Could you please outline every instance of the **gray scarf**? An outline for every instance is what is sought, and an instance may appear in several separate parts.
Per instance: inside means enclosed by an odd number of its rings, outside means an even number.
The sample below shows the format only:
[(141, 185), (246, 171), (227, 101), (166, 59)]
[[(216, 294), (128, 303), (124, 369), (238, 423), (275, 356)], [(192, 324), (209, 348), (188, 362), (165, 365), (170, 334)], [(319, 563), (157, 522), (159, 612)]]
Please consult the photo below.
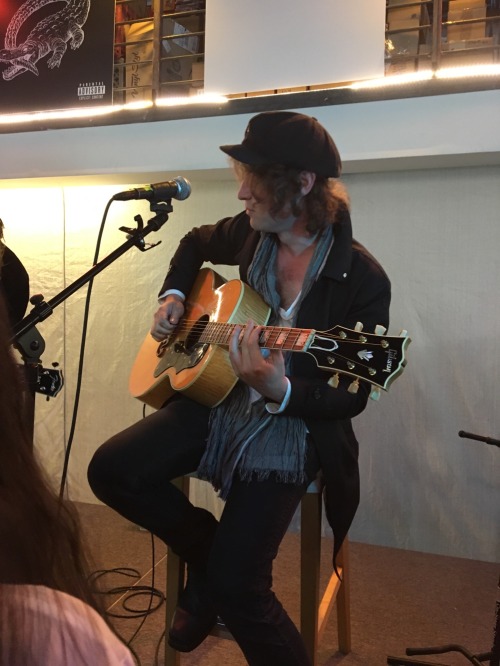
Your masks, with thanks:
[[(197, 471), (200, 478), (210, 481), (222, 499), (226, 499), (235, 473), (243, 480), (249, 480), (255, 476), (259, 481), (267, 478), (274, 472), (278, 481), (285, 483), (302, 483), (305, 479), (304, 472), (307, 428), (304, 421), (298, 417), (270, 414), (265, 407), (266, 401), (262, 396), (255, 402), (251, 401), (250, 387), (240, 380), (224, 402), (211, 411), (207, 446)], [(263, 233), (260, 240), (248, 273), (248, 283), (271, 308), (270, 325), (276, 324), (279, 317), (280, 298), (276, 288), (275, 266), (278, 246), (275, 234)], [(306, 274), (296, 312), (320, 273), (333, 242), (332, 228), (329, 224), (321, 234)], [(292, 353), (288, 353), (285, 358), (286, 369), (289, 369)]]

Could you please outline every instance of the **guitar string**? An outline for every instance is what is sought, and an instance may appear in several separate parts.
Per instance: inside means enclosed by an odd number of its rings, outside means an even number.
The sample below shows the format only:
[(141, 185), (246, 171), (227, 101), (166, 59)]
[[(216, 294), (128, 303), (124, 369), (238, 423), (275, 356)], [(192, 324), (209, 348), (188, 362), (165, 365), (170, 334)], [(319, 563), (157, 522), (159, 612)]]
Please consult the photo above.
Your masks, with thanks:
[[(311, 329), (303, 329), (283, 327), (275, 327), (265, 326), (270, 332), (266, 340), (261, 341), (270, 349), (282, 349), (285, 351), (297, 351), (296, 344), (300, 337), (305, 333), (319, 333)], [(191, 322), (185, 319), (172, 335), (178, 336), (179, 333), (199, 333), (201, 337), (206, 329), (208, 324), (213, 324), (224, 330), (218, 332), (220, 335), (228, 332), (238, 324), (233, 324), (218, 322), (208, 322), (204, 324), (195, 319), (193, 327), (185, 326)], [(347, 344), (362, 344), (366, 347), (380, 347), (380, 343), (358, 340), (354, 340), (322, 332), (322, 336), (332, 340)], [(323, 350), (319, 350), (341, 359), (346, 362), (351, 362), (362, 368), (367, 368), (361, 362), (353, 360), (334, 350)], [(229, 346), (228, 340), (214, 340), (202, 341), (203, 344), (217, 344), (220, 346)], [(287, 335), (284, 342), (277, 344), (277, 340), (283, 332)], [(272, 344), (268, 344), (270, 339), (278, 332), (278, 338)], [(291, 333), (295, 336), (294, 340), (290, 340)]]
[[(245, 324), (232, 324), (225, 322), (199, 322), (199, 320), (182, 320), (177, 328), (172, 335), (178, 336), (179, 332), (194, 332), (202, 334), (206, 329), (209, 324), (229, 330), (239, 325), (244, 328)], [(323, 332), (319, 332), (323, 336), (335, 341), (337, 340), (343, 343), (350, 344), (362, 344), (365, 346), (381, 346), (378, 343), (344, 338)], [(288, 337), (292, 333), (298, 333), (298, 337), (305, 332), (313, 333), (319, 333), (313, 329), (305, 329), (269, 326), (261, 325), (268, 329), (281, 332), (286, 332)], [(323, 350), (319, 349), (323, 352), (340, 359), (347, 363), (350, 362), (355, 364), (355, 366), (365, 370), (370, 369), (359, 361), (353, 360), (334, 350)], [(278, 345), (274, 342), (270, 349), (282, 349), (285, 351), (297, 351), (292, 347), (286, 346), (287, 340), (283, 343)], [(220, 346), (229, 346), (229, 342), (213, 341), (208, 341), (203, 344), (217, 344)], [(331, 368), (332, 372), (338, 371), (347, 374), (354, 369), (343, 370)], [(374, 381), (374, 376), (370, 376), (370, 380)], [(194, 325), (189, 326), (190, 322)]]
[[(358, 340), (350, 338), (343, 338), (339, 335), (335, 335), (331, 334), (326, 331), (319, 331), (315, 329), (303, 328), (293, 328), (256, 324), (257, 327), (263, 327), (265, 330), (290, 334), (295, 334), (312, 333), (337, 341), (348, 344), (358, 344), (374, 346), (380, 346), (380, 342), (367, 340)], [(243, 330), (247, 324), (242, 324), (223, 322), (199, 322), (199, 320), (183, 320), (171, 335), (178, 336), (179, 332), (185, 332), (204, 333), (208, 326), (212, 329), (216, 327), (220, 328), (222, 333), (229, 332), (237, 326), (241, 326)], [(384, 335), (379, 337), (384, 340)], [(371, 336), (376, 335), (367, 333)]]

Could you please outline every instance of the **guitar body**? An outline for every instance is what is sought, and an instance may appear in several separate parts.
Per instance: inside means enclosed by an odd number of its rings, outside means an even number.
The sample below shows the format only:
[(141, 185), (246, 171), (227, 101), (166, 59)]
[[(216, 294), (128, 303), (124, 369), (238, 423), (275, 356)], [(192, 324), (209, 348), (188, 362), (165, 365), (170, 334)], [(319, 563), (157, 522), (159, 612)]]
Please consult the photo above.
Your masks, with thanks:
[(271, 310), (254, 291), (238, 279), (225, 282), (223, 278), (211, 269), (205, 268), (200, 271), (185, 305), (186, 309), (182, 321), (187, 322), (184, 326), (180, 325), (173, 335), (159, 343), (148, 333), (136, 357), (129, 380), (129, 389), (132, 396), (157, 409), (176, 392), (181, 392), (197, 402), (212, 407), (220, 404), (233, 388), (237, 381), (230, 362), (227, 348), (219, 345), (199, 342), (199, 338), (207, 322), (219, 322), (225, 324), (245, 324), (249, 318), (259, 324), (266, 324)]
[(226, 281), (212, 270), (205, 268), (200, 271), (185, 305), (185, 313), (173, 334), (158, 344), (148, 333), (137, 356), (130, 375), (129, 388), (132, 395), (152, 407), (159, 408), (175, 392), (182, 392), (195, 401), (210, 407), (220, 404), (238, 381), (230, 363), (228, 349), (234, 329), (240, 324), (243, 330), (249, 318), (262, 327), (259, 337), (260, 348), (288, 352), (305, 352), (313, 356), (319, 368), (333, 374), (327, 383), (334, 388), (339, 387), (339, 373), (354, 378), (347, 390), (354, 394), (358, 391), (360, 379), (372, 385), (371, 397), (377, 398), (380, 389), (387, 390), (393, 381), (402, 373), (406, 363), (405, 352), (411, 341), (405, 330), (397, 337), (385, 335), (385, 328), (376, 325), (374, 333), (364, 332), (361, 321), (352, 329), (337, 325), (325, 332), (290, 327), (266, 326), (271, 311), (258, 294), (240, 280)]

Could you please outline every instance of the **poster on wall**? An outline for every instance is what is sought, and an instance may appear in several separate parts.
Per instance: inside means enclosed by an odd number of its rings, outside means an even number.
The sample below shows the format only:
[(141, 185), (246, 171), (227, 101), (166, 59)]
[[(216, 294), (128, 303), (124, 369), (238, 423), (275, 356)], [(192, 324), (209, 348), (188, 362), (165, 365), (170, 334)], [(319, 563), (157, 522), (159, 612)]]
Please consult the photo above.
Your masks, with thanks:
[(0, 0), (0, 113), (12, 113), (66, 109), (108, 104), (112, 102), (114, 31), (115, 0)]

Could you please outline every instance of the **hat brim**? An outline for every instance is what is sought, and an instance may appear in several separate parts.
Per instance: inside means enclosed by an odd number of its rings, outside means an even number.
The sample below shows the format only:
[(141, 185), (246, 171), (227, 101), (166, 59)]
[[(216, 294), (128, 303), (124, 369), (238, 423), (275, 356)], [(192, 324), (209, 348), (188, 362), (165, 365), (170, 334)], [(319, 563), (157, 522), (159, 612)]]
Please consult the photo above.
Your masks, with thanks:
[(235, 160), (244, 164), (255, 166), (259, 166), (267, 164), (268, 160), (260, 154), (241, 144), (237, 144), (233, 145), (226, 145), (220, 146), (221, 150)]

